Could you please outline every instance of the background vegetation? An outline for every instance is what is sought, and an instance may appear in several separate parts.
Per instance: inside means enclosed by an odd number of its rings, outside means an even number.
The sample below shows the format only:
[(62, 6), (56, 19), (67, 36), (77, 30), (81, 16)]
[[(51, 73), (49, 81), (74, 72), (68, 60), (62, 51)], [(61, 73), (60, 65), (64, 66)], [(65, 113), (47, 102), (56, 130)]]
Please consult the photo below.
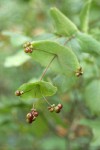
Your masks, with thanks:
[[(32, 124), (27, 124), (25, 119), (26, 115), (31, 108), (34, 100), (28, 101), (21, 101), (21, 98), (15, 97), (14, 93), (19, 86), (25, 82), (27, 82), (30, 80), (38, 79), (42, 73), (44, 69), (40, 64), (32, 60), (27, 57), (21, 57), (17, 54), (22, 48), (23, 43), (27, 41), (40, 40), (46, 39), (52, 37), (52, 32), (54, 31), (50, 15), (48, 10), (52, 7), (56, 7), (61, 10), (64, 14), (74, 22), (78, 28), (82, 31), (82, 19), (84, 16), (80, 15), (87, 1), (88, 0), (0, 0), (0, 150), (83, 150), (100, 150), (100, 112), (99, 108), (100, 100), (100, 68), (99, 70), (100, 62), (100, 58), (95, 53), (89, 54), (83, 53), (81, 54), (77, 52), (80, 57), (80, 62), (84, 70), (84, 75), (78, 81), (74, 83), (70, 81), (64, 77), (58, 75), (49, 70), (48, 71), (45, 77), (45, 80), (53, 82), (58, 87), (59, 91), (56, 95), (47, 99), (52, 103), (57, 103), (61, 102), (64, 107), (60, 114), (52, 114), (47, 111), (47, 104), (41, 100), (36, 102), (36, 106), (39, 111), (40, 115), (36, 121)], [(92, 0), (91, 7), (89, 15), (89, 25), (88, 32), (99, 44), (100, 36), (100, 0)]]

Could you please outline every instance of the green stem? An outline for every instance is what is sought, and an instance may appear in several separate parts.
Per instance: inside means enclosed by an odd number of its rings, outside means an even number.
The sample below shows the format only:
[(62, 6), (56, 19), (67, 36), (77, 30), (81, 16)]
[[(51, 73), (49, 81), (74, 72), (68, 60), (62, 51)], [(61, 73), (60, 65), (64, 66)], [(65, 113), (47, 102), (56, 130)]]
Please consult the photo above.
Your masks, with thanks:
[(46, 98), (42, 95), (42, 96), (46, 102), (47, 104), (51, 106), (51, 105)]
[(64, 44), (65, 45), (70, 41), (75, 38), (75, 35), (73, 35), (67, 39)]

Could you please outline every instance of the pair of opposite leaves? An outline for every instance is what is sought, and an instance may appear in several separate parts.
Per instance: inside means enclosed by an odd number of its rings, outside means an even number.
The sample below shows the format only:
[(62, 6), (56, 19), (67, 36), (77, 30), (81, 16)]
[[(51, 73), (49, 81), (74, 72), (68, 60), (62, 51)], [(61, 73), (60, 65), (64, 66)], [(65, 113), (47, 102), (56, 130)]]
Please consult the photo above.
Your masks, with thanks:
[[(55, 42), (47, 40), (48, 41), (44, 40), (46, 41), (33, 42), (32, 45), (34, 50), (33, 51), (30, 55), (33, 59), (39, 62), (41, 62), (41, 65), (45, 66), (51, 61), (54, 56), (55, 58), (50, 68), (56, 72), (63, 74), (66, 76), (70, 74), (71, 75), (75, 75), (75, 71), (80, 67), (78, 60), (76, 56), (73, 52), (73, 51), (68, 48), (61, 45)], [(51, 83), (42, 81), (36, 81), (38, 82), (31, 83), (27, 83), (22, 85), (18, 90), (25, 92), (20, 96), (25, 99), (37, 98), (41, 98), (43, 94), (43, 96), (50, 96), (56, 93), (57, 89), (57, 88), (52, 85)], [(65, 19), (65, 25), (66, 23), (69, 25), (66, 26), (70, 26), (69, 31), (60, 31), (60, 33), (68, 33), (69, 36), (77, 31), (76, 27), (72, 23), (61, 13), (56, 9), (55, 8), (51, 10), (52, 17), (53, 16), (55, 21), (58, 17), (58, 15), (61, 22), (62, 19)], [(60, 13), (61, 16), (60, 17), (59, 14)], [(63, 27), (60, 29), (64, 29)], [(72, 24), (71, 26), (70, 25), (68, 24)], [(55, 16), (57, 18), (55, 19)], [(67, 20), (67, 22), (66, 22), (66, 18)], [(72, 25), (73, 27), (71, 28)], [(74, 29), (75, 27), (75, 31)], [(59, 29), (58, 30), (59, 32)]]
[[(80, 69), (80, 65), (76, 56), (73, 51), (69, 48), (59, 44), (50, 40), (46, 40), (44, 41), (32, 42), (33, 49), (34, 49), (33, 53), (30, 54), (31, 57), (38, 62), (42, 64), (40, 65), (46, 66), (53, 58), (55, 55), (55, 58), (50, 68), (54, 71), (58, 73), (62, 74), (66, 76), (70, 76), (69, 75), (74, 77), (75, 76), (75, 72), (79, 67)], [(95, 45), (98, 44), (97, 41), (91, 38), (88, 38), (88, 35), (80, 34), (76, 26), (68, 19), (58, 10), (56, 8), (52, 8), (51, 11), (52, 16), (54, 20), (56, 29), (56, 32), (58, 35), (71, 36), (76, 34), (76, 36), (79, 42), (82, 47), (85, 47), (86, 52), (87, 52), (87, 50), (90, 46), (91, 45), (91, 41), (95, 43)], [(42, 95), (46, 96), (50, 96), (56, 93), (57, 89), (57, 88), (50, 84), (50, 83), (42, 81), (38, 81), (38, 82), (31, 83), (27, 83), (23, 85), (18, 89), (25, 92), (23, 93), (21, 97), (24, 98), (38, 98), (42, 97)], [(85, 46), (86, 39), (88, 40), (87, 44), (89, 45)], [(93, 46), (92, 51), (94, 51), (94, 47)], [(95, 52), (100, 53), (100, 51), (96, 50), (98, 51)]]

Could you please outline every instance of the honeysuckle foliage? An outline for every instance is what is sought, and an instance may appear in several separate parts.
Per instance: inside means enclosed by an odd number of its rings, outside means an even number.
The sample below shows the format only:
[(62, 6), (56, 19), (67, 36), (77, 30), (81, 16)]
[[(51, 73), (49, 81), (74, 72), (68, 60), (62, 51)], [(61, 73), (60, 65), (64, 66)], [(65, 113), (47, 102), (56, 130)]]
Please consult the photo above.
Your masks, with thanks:
[[(17, 67), (21, 65), (27, 61), (30, 60), (30, 57), (23, 52), (24, 51), (21, 51), (17, 52), (17, 54), (12, 56), (9, 56), (6, 60), (4, 64), (5, 67), (13, 67), (11, 66), (16, 67)], [(23, 59), (22, 60), (22, 58), (23, 58)]]
[[(64, 44), (61, 44), (51, 40), (44, 40), (40, 41), (35, 41), (31, 42), (33, 48), (33, 52), (29, 54), (32, 58), (34, 60), (40, 63), (41, 65), (46, 66), (53, 58), (53, 61), (50, 67), (54, 72), (65, 75), (65, 76), (69, 76), (69, 77), (73, 76), (75, 79), (75, 74), (79, 68), (81, 68), (80, 64), (77, 57), (74, 53), (71, 48), (70, 48), (66, 46), (65, 48)], [(60, 35), (65, 36), (64, 34), (66, 33), (66, 36), (70, 36), (75, 33), (78, 32), (77, 27), (68, 19), (58, 10), (56, 8), (52, 8), (51, 11), (52, 16), (55, 21), (57, 32), (56, 30), (56, 34)], [(37, 90), (37, 86), (32, 87), (31, 85), (30, 87), (31, 92), (33, 90), (34, 92), (37, 91), (40, 93), (38, 97), (37, 94), (38, 96), (37, 92), (36, 93), (30, 92), (28, 92), (27, 88), (31, 83), (27, 84), (29, 85), (25, 84), (24, 85), (25, 89), (22, 88), (23, 86), (18, 89), (21, 90), (26, 94), (22, 94), (22, 97), (26, 98), (25, 97), (25, 96), (30, 95), (30, 98), (42, 97), (41, 92), (39, 92), (39, 88), (38, 90)], [(46, 89), (44, 94), (43, 92), (43, 96), (49, 96), (51, 95), (47, 93), (46, 95)], [(43, 87), (41, 87), (41, 91), (43, 91)], [(52, 92), (52, 93), (51, 96), (52, 95), (56, 92)], [(70, 30), (69, 30), (68, 26), (69, 27), (70, 25)], [(65, 30), (60, 30), (63, 29)], [(59, 17), (59, 21), (58, 19)], [(32, 84), (34, 84), (33, 82)], [(37, 85), (37, 83), (35, 84)], [(66, 41), (65, 42), (66, 44)]]
[(57, 89), (57, 88), (52, 85), (51, 83), (42, 81), (38, 81), (36, 82), (23, 84), (18, 90), (20, 91), (24, 91), (24, 93), (20, 96), (22, 99), (26, 99), (26, 100), (34, 98), (42, 98), (44, 96), (51, 96), (56, 93)]
[(75, 72), (80, 66), (80, 65), (76, 56), (70, 48), (66, 47), (63, 46), (55, 42), (51, 41), (47, 40), (49, 41), (44, 40), (46, 41), (34, 42), (32, 44), (34, 48), (34, 52), (31, 54), (30, 55), (32, 58), (45, 66), (49, 63), (51, 59), (55, 56), (55, 58), (52, 65), (51, 66), (52, 69), (56, 72), (61, 73), (59, 74), (64, 74), (66, 76), (70, 74), (74, 76), (75, 76)]
[(89, 15), (91, 3), (92, 0), (88, 0), (85, 4), (80, 14), (80, 19), (81, 23), (80, 21), (81, 25), (80, 24), (82, 31), (87, 33), (88, 32), (89, 24)]
[(77, 31), (78, 33), (78, 30), (76, 26), (74, 25), (76, 24), (74, 24), (65, 16), (57, 9), (55, 8), (51, 8), (51, 15), (54, 21), (55, 26), (56, 34), (64, 36), (70, 36), (76, 33)]
[[(21, 49), (17, 54), (6, 59), (5, 64), (6, 67), (11, 67), (15, 66), (17, 67), (23, 64), (31, 59), (36, 62), (38, 62), (42, 66), (46, 68), (51, 61), (53, 62), (49, 65), (49, 70), (57, 76), (52, 79), (52, 84), (43, 80), (39, 79), (37, 81), (25, 83), (17, 89), (24, 92), (20, 97), (26, 100), (34, 98), (41, 98), (44, 96), (51, 96), (55, 94), (60, 92), (64, 93), (67, 92), (70, 88), (74, 91), (79, 95), (79, 101), (83, 102), (93, 116), (96, 115), (98, 120), (98, 124), (94, 123), (87, 119), (86, 122), (87, 123), (81, 122), (85, 125), (89, 126), (92, 130), (95, 138), (93, 139), (96, 146), (100, 145), (99, 143), (100, 135), (98, 132), (98, 128), (100, 121), (98, 118), (100, 114), (100, 110), (99, 106), (100, 102), (100, 68), (99, 70), (100, 62), (99, 63), (100, 55), (100, 42), (89, 33), (89, 15), (90, 7), (92, 0), (87, 0), (85, 6), (81, 12), (80, 19), (80, 28), (79, 28), (61, 12), (56, 8), (51, 8), (50, 12), (53, 20), (54, 26), (54, 33), (50, 34), (46, 34), (36, 39), (31, 39), (31, 43), (33, 48), (33, 52), (28, 54), (23, 53)], [(84, 73), (82, 78), (76, 76), (77, 71), (82, 67)], [(21, 60), (22, 56), (24, 58)], [(56, 90), (58, 86), (58, 91)], [(15, 63), (12, 61), (15, 60)]]

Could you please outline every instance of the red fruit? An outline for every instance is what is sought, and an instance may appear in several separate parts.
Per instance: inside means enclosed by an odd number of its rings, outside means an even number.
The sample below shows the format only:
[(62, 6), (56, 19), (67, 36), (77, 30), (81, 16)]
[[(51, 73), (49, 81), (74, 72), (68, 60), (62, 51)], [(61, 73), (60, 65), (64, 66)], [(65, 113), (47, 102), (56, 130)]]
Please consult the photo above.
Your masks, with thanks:
[(15, 93), (16, 96), (19, 96), (23, 94), (25, 92), (17, 90)]
[(34, 114), (35, 118), (36, 117), (39, 115), (37, 111), (35, 111)]
[(27, 119), (25, 120), (29, 123), (32, 123), (33, 122), (33, 118), (34, 118), (33, 114), (31, 112), (27, 114), (26, 117)]
[(59, 109), (62, 109), (63, 107), (63, 105), (62, 104), (58, 104)]
[(15, 93), (16, 96), (20, 96), (21, 94), (19, 90), (18, 89)]
[(32, 107), (31, 112), (34, 117), (34, 112), (36, 112), (36, 109), (33, 109)]
[(55, 111), (57, 112), (55, 113), (60, 113), (60, 109), (59, 109)]
[(29, 53), (32, 53), (34, 51), (31, 49), (30, 48)]
[(29, 112), (26, 116), (27, 119), (33, 119), (33, 115), (30, 113)]
[(58, 113), (60, 112), (60, 109), (57, 105), (55, 108), (55, 112)]
[(24, 49), (25, 53), (28, 53), (30, 49), (27, 47), (26, 49), (25, 47), (25, 51)]

